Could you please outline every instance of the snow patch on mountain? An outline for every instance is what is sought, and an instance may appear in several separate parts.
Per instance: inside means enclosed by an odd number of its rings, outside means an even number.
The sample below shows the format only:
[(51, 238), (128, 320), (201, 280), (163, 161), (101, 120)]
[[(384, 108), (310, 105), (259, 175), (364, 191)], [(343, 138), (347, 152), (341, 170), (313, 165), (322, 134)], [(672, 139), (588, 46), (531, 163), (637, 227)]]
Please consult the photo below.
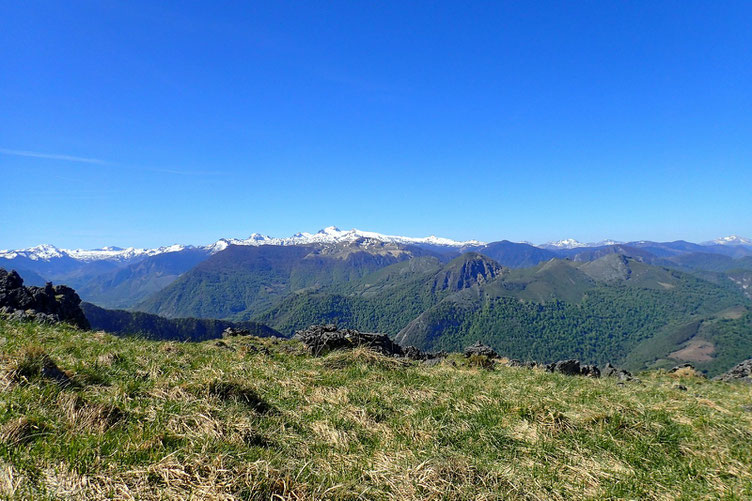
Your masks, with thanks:
[(736, 235), (731, 235), (729, 236), (721, 237), (713, 240), (701, 243), (701, 245), (720, 245), (739, 246), (737, 245), (746, 246), (752, 246), (752, 239), (747, 238)]
[(551, 250), (565, 250), (578, 248), (593, 247), (600, 247), (623, 244), (624, 242), (611, 239), (607, 239), (596, 242), (592, 242), (584, 243), (571, 238), (562, 240), (549, 242), (539, 245), (538, 247)]
[(412, 245), (425, 245), (454, 248), (484, 245), (484, 243), (476, 240), (459, 241), (433, 236), (418, 238), (388, 235), (354, 229), (345, 231), (331, 225), (315, 233), (299, 233), (287, 238), (277, 238), (255, 232), (246, 239), (223, 238), (209, 245), (199, 247), (175, 245), (153, 249), (106, 247), (92, 250), (76, 249), (61, 249), (49, 244), (18, 250), (0, 250), (0, 258), (13, 259), (18, 257), (46, 261), (58, 258), (69, 258), (81, 261), (94, 261), (98, 260), (125, 261), (188, 249), (201, 249), (213, 254), (224, 250), (231, 245), (253, 246), (268, 245), (279, 245), (283, 246), (296, 245), (353, 243), (360, 240), (371, 241)]
[(584, 247), (589, 245), (570, 238), (557, 241), (553, 241), (549, 242), (539, 245), (539, 247), (547, 249), (570, 249)]
[(80, 249), (62, 249), (49, 244), (43, 244), (31, 248), (16, 250), (0, 250), (0, 258), (10, 259), (19, 258), (26, 258), (35, 261), (48, 261), (52, 259), (69, 258), (80, 261), (86, 262), (103, 260), (112, 261), (127, 261), (141, 257), (145, 257), (172, 252), (177, 252), (189, 248), (182, 245), (175, 245), (151, 249), (108, 247), (90, 250)]
[(355, 229), (347, 230), (341, 230), (335, 226), (331, 226), (314, 233), (301, 232), (286, 238), (277, 238), (255, 233), (247, 239), (222, 239), (207, 247), (215, 253), (225, 249), (229, 245), (245, 245), (249, 246), (268, 245), (277, 245), (284, 246), (295, 245), (330, 244), (351, 243), (363, 239), (389, 243), (394, 243), (410, 245), (425, 245), (458, 248), (485, 244), (477, 240), (457, 241), (441, 237), (431, 236), (419, 238), (389, 235)]

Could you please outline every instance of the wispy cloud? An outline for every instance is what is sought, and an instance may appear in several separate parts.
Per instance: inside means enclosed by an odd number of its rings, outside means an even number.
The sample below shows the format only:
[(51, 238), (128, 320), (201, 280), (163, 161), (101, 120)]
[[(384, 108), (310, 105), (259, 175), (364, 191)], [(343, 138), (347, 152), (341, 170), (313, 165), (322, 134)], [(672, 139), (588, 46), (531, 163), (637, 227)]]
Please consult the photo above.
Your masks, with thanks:
[(99, 159), (75, 156), (63, 154), (46, 153), (29, 151), (0, 148), (0, 154), (16, 156), (37, 158), (57, 160), (102, 165), (107, 165), (110, 163)]
[(56, 160), (97, 165), (136, 171), (158, 173), (183, 176), (225, 176), (226, 172), (213, 170), (197, 171), (186, 170), (179, 168), (165, 168), (125, 165), (109, 161), (93, 158), (75, 156), (71, 155), (20, 150), (0, 148), (0, 154), (15, 156), (35, 158)]

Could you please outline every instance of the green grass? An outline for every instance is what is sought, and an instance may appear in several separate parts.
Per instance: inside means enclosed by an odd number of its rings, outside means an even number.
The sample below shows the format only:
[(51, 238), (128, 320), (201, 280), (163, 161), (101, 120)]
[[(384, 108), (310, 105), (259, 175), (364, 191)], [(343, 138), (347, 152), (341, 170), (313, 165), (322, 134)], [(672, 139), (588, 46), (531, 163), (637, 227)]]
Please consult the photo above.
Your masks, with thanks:
[[(23, 499), (115, 498), (160, 499), (629, 499), (749, 499), (752, 495), (752, 385), (718, 383), (695, 377), (677, 379), (660, 372), (641, 373), (639, 381), (621, 385), (615, 380), (561, 376), (528, 369), (468, 364), (457, 355), (434, 367), (383, 357), (366, 350), (334, 353), (322, 358), (311, 358), (296, 341), (243, 337), (192, 344), (117, 338), (108, 334), (0, 321), (0, 497)], [(44, 375), (46, 356), (68, 375), (65, 384)]]

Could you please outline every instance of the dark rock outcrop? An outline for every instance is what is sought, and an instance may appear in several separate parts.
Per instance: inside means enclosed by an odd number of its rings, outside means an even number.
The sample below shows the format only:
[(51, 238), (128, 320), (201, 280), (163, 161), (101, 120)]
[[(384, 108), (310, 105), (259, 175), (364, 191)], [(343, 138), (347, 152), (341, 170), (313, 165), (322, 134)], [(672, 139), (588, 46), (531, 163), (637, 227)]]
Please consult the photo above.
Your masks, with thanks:
[(464, 352), (465, 357), (469, 357), (473, 355), (484, 356), (491, 358), (497, 358), (499, 357), (497, 353), (490, 346), (483, 344), (478, 340), (476, 343), (466, 348)]
[(727, 372), (717, 377), (717, 380), (729, 382), (738, 381), (749, 383), (752, 383), (752, 359), (748, 359), (735, 366)]
[(588, 377), (598, 378), (601, 376), (601, 372), (597, 366), (593, 365), (580, 365), (580, 375)]
[(227, 327), (222, 333), (222, 337), (248, 336), (252, 335), (251, 334), (250, 330), (241, 328)]
[(412, 346), (404, 348), (390, 339), (386, 334), (376, 333), (365, 333), (352, 329), (339, 329), (334, 323), (324, 325), (313, 325), (304, 330), (297, 331), (293, 338), (301, 341), (311, 353), (317, 356), (336, 350), (351, 349), (358, 347), (365, 347), (387, 356), (403, 357), (415, 360), (425, 360), (442, 357), (444, 353), (425, 353)]
[(608, 363), (602, 368), (601, 375), (604, 377), (614, 377), (619, 379), (622, 381), (632, 380), (632, 375), (630, 372), (623, 369), (618, 369), (611, 364), (612, 363)]
[(50, 282), (44, 287), (24, 287), (22, 278), (14, 271), (7, 271), (0, 268), (0, 313), (12, 319), (21, 320), (29, 320), (46, 323), (66, 322), (83, 329), (89, 329), (89, 324), (80, 306), (81, 300), (76, 292), (71, 288), (64, 285), (53, 286)]
[(595, 378), (604, 377), (618, 377), (621, 381), (632, 379), (631, 374), (625, 370), (617, 369), (608, 362), (602, 370), (595, 365), (582, 364), (579, 360), (573, 359), (568, 359), (552, 363), (545, 366), (546, 371), (554, 373), (559, 373), (567, 375), (578, 375)]
[(579, 360), (573, 359), (569, 359), (555, 362), (547, 365), (546, 370), (553, 373), (560, 373), (566, 375), (581, 375), (581, 368)]

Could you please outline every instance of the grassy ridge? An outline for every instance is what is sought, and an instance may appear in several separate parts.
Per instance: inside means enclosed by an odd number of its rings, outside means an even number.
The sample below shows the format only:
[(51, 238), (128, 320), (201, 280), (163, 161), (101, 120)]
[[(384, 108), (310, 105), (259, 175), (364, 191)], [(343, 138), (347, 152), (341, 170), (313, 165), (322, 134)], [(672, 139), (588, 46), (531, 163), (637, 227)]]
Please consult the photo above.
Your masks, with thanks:
[[(752, 498), (752, 411), (752, 386), (718, 383), (692, 377), (676, 379), (659, 372), (641, 374), (642, 382), (622, 385), (611, 379), (595, 380), (500, 366), (490, 370), (469, 366), (458, 357), (433, 368), (359, 351), (312, 358), (294, 341), (244, 337), (200, 343), (155, 342), (55, 327), (0, 322), (0, 496), (10, 498), (134, 497), (144, 499), (204, 498), (243, 499), (427, 499), (719, 498), (744, 499)], [(68, 374), (57, 379), (41, 370), (46, 356)]]

